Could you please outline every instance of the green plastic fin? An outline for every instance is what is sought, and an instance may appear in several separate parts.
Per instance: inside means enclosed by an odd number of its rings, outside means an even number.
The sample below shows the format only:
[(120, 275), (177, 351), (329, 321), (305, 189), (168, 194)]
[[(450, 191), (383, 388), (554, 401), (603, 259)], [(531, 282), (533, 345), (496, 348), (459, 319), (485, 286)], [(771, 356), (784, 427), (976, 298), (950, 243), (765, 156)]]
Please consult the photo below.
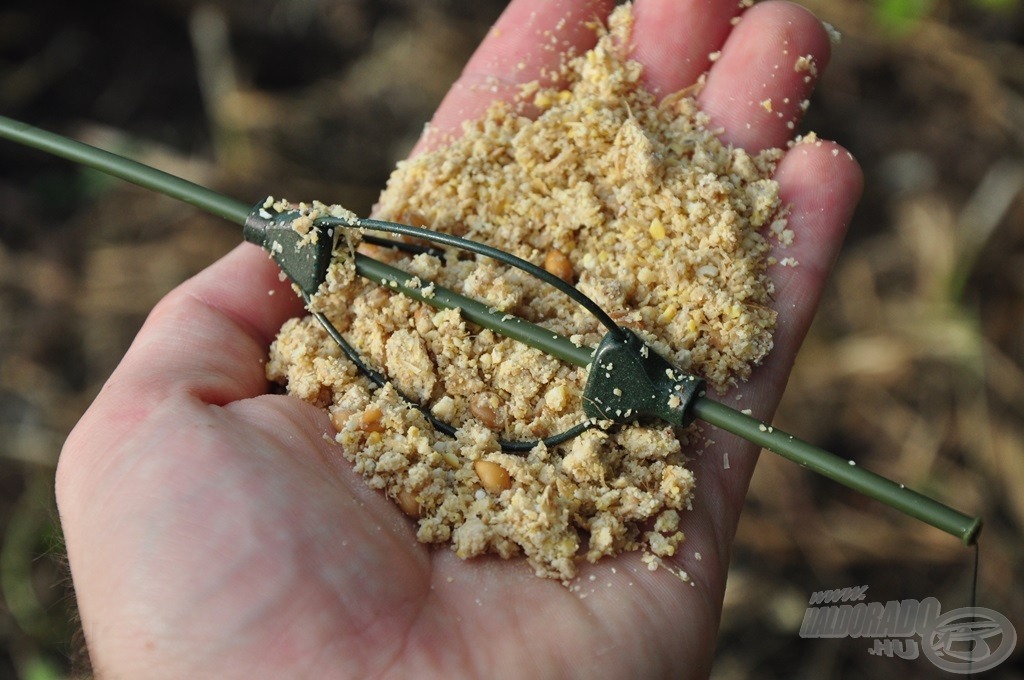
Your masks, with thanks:
[(313, 227), (304, 235), (295, 230), (293, 223), (301, 214), (295, 211), (272, 214), (261, 203), (254, 207), (245, 220), (243, 234), (245, 240), (260, 246), (269, 252), (282, 271), (308, 296), (314, 295), (326, 278), (328, 269), (331, 263), (336, 237), (335, 228), (330, 228), (325, 231), (318, 227)]
[(675, 368), (628, 328), (623, 328), (625, 340), (610, 332), (603, 338), (594, 355), (583, 396), (584, 412), (588, 417), (620, 423), (626, 423), (656, 418), (678, 426), (688, 426), (694, 419), (693, 402), (704, 395), (706, 385), (704, 380), (685, 373)]

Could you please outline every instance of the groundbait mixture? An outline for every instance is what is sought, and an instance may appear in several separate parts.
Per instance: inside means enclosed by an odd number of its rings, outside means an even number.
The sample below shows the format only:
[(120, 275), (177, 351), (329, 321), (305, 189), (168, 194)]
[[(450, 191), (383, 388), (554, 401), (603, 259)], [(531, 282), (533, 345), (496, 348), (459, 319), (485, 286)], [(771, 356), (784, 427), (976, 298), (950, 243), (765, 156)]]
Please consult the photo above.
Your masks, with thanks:
[[(718, 390), (744, 378), (771, 348), (775, 314), (770, 308), (769, 237), (785, 245), (791, 239), (772, 174), (781, 150), (752, 155), (723, 145), (688, 91), (658, 99), (640, 85), (641, 65), (626, 58), (633, 18), (628, 5), (617, 8), (595, 47), (520, 90), (518, 102), (497, 103), (447, 145), (399, 164), (380, 199), (378, 216), (482, 241), (536, 263), (576, 286), (680, 368), (700, 375)], [(418, 523), (419, 541), (450, 544), (461, 558), (491, 553), (508, 558), (522, 553), (540, 576), (572, 580), (580, 559), (594, 560), (629, 550), (645, 550), (651, 566), (676, 552), (684, 540), (679, 515), (689, 507), (695, 483), (684, 445), (693, 434), (657, 424), (592, 430), (551, 450), (540, 445), (524, 456), (500, 452), (498, 438), (537, 440), (584, 421), (580, 400), (587, 372), (464, 321), (457, 310), (439, 311), (355, 275), (350, 253), (354, 243), (342, 241), (328, 281), (312, 299), (365, 358), (393, 382), (380, 390), (363, 377), (311, 317), (287, 321), (272, 347), (267, 373), (290, 393), (329, 410), (343, 454), (372, 487), (382, 490)], [(408, 255), (363, 244), (358, 247), (419, 277), (427, 288), (431, 281), (566, 335), (581, 345), (596, 346), (604, 333), (596, 320), (558, 291), (517, 270), (453, 250), (442, 259), (429, 254)], [(399, 395), (399, 389), (459, 429), (455, 439), (439, 433)], [(295, 205), (311, 218), (339, 209), (316, 203)], [(537, 114), (529, 118), (520, 114), (526, 104)]]

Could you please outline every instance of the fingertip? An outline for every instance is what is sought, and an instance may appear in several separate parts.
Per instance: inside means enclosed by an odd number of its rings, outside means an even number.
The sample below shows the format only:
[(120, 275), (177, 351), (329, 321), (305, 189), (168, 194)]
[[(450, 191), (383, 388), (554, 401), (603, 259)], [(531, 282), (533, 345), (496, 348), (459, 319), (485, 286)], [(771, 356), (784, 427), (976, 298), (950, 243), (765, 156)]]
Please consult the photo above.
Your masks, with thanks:
[(269, 345), (285, 320), (303, 313), (303, 306), (272, 260), (257, 246), (242, 244), (220, 260), (179, 286), (157, 303), (120, 364), (90, 410), (118, 413), (118, 418), (129, 421), (144, 417), (154, 406), (175, 395), (189, 395), (210, 404), (220, 405), (265, 393), (268, 389), (265, 371)]
[(828, 219), (816, 219), (821, 225), (843, 230), (847, 227), (863, 191), (864, 178), (860, 164), (849, 150), (835, 142), (809, 135), (802, 138), (789, 149), (777, 167), (775, 178), (780, 186), (780, 196), (783, 202), (788, 205), (798, 218), (802, 215), (829, 215)]
[(790, 148), (778, 166), (774, 177), (779, 185), (780, 198), (787, 211), (787, 229), (792, 233), (792, 242), (776, 248), (774, 257), (777, 262), (769, 271), (775, 287), (775, 299), (791, 301), (779, 307), (780, 331), (786, 343), (799, 344), (807, 330), (828, 276), (838, 255), (863, 189), (863, 175), (860, 165), (849, 151), (837, 143), (813, 138), (806, 138)]
[(651, 90), (662, 95), (680, 90), (691, 85), (711, 66), (713, 53), (720, 49), (731, 30), (731, 23), (742, 8), (737, 0), (636, 0), (634, 7), (634, 19), (631, 57), (644, 65), (644, 83)]
[(224, 314), (244, 328), (259, 342), (269, 344), (284, 321), (303, 312), (304, 305), (278, 266), (266, 251), (249, 243), (242, 243), (222, 259), (182, 284), (175, 292), (196, 298)]
[(557, 72), (565, 55), (589, 49), (598, 40), (594, 22), (605, 20), (615, 3), (611, 0), (512, 0), (470, 59), (459, 78), (448, 92), (411, 154), (415, 155), (444, 143), (459, 131), (463, 121), (481, 118), (492, 103), (499, 101), (513, 102), (520, 92), (520, 86), (538, 80), (557, 81)]
[(807, 99), (830, 58), (831, 47), (829, 35), (821, 21), (807, 8), (782, 0), (773, 0), (753, 6), (746, 12), (723, 46), (721, 55), (709, 72), (706, 84), (699, 97), (700, 103), (715, 125), (724, 128), (724, 141), (753, 152), (782, 146), (791, 138), (807, 107)]

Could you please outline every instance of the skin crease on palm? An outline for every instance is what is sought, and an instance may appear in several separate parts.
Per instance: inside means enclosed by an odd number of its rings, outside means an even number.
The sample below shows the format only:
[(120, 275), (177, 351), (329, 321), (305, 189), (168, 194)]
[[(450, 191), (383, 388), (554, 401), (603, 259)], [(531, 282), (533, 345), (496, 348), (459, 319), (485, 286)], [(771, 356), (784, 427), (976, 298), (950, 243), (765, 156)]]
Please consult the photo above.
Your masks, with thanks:
[[(262, 250), (245, 243), (159, 302), (121, 363), (65, 444), (57, 474), (58, 504), (83, 625), (95, 670), (100, 678), (532, 677), (706, 677), (711, 669), (731, 543), (757, 453), (754, 447), (706, 427), (715, 442), (694, 462), (698, 485), (692, 511), (682, 517), (687, 540), (672, 563), (690, 574), (692, 586), (665, 569), (650, 572), (635, 552), (581, 567), (579, 592), (535, 576), (523, 559), (458, 559), (450, 550), (417, 544), (414, 525), (393, 503), (366, 486), (339, 454), (326, 413), (291, 397), (269, 394), (264, 372), (268, 347), (282, 321), (303, 311)], [(633, 57), (645, 65), (646, 86), (664, 94), (685, 87), (710, 68), (699, 101), (728, 142), (752, 150), (785, 145), (793, 133), (787, 126), (813, 85), (791, 66), (799, 55), (812, 55), (820, 71), (828, 61), (829, 41), (823, 26), (806, 9), (775, 0), (742, 11), (735, 0), (636, 0)], [(771, 418), (861, 190), (861, 172), (847, 151), (829, 142), (794, 146), (780, 163), (776, 174), (797, 240), (786, 251), (800, 266), (771, 268), (779, 317), (775, 350), (749, 381), (723, 398)], [(615, 2), (592, 0), (513, 0), (436, 113), (433, 132), (451, 132), (495, 97), (510, 94), (558, 58), (540, 45), (546, 30), (584, 50), (595, 40), (585, 23), (608, 14)], [(758, 104), (768, 97), (788, 111), (780, 118)]]

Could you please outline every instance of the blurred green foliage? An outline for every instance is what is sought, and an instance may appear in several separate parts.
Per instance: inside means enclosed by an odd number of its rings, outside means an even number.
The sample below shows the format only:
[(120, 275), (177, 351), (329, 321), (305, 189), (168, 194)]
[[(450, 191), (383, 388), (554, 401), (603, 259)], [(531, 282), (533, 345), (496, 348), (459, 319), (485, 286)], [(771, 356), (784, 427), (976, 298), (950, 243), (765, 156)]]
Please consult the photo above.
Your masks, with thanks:
[[(883, 27), (895, 32), (899, 33), (912, 29), (917, 22), (936, 13), (944, 4), (938, 0), (871, 0), (874, 7), (874, 14), (877, 22)], [(1021, 4), (1021, 0), (952, 0), (952, 2), (967, 5), (982, 10), (996, 12), (1008, 12), (1014, 10)]]

